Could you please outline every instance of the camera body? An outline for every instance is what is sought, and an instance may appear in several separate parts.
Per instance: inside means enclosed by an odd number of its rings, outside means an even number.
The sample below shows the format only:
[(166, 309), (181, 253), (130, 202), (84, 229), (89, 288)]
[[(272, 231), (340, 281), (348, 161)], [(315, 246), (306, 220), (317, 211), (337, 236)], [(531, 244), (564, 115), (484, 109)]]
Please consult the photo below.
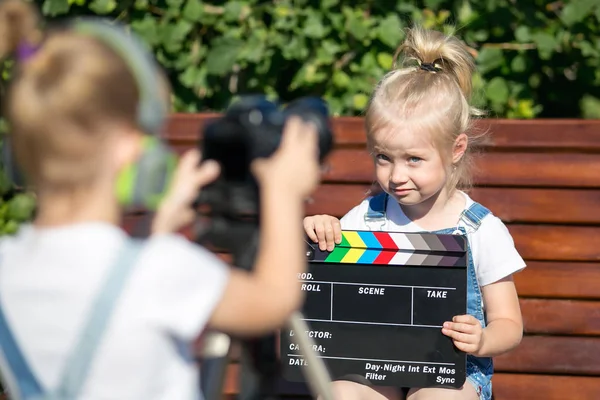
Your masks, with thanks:
[(214, 159), (221, 164), (223, 181), (233, 184), (255, 184), (254, 180), (250, 171), (250, 164), (256, 159), (270, 156), (276, 151), (280, 144), (284, 127), (288, 119), (293, 116), (297, 116), (308, 122), (312, 122), (317, 128), (319, 140), (320, 160), (324, 158), (333, 146), (333, 137), (329, 123), (327, 104), (322, 100), (315, 97), (308, 97), (297, 99), (284, 108), (280, 108), (274, 103), (269, 101), (263, 96), (248, 96), (229, 107), (224, 116), (210, 123), (205, 126), (202, 147), (203, 159)]

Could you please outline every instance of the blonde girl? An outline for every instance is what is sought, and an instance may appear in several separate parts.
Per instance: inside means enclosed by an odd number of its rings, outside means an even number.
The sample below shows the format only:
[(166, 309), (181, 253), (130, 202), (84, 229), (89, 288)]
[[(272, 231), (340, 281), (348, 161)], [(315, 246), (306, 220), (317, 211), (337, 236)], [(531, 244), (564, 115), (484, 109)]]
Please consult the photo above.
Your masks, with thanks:
[[(34, 222), (22, 227), (15, 236), (0, 239), (0, 310), (15, 341), (30, 374), (8, 366), (8, 346), (2, 345), (0, 369), (12, 399), (31, 398), (39, 391), (70, 399), (199, 399), (199, 372), (192, 353), (192, 345), (206, 327), (241, 335), (266, 333), (280, 326), (303, 300), (296, 276), (306, 268), (302, 230), (303, 200), (318, 184), (317, 140), (314, 128), (294, 119), (288, 123), (280, 149), (271, 157), (254, 163), (253, 171), (260, 184), (262, 207), (260, 248), (252, 273), (230, 268), (212, 254), (176, 233), (194, 219), (192, 205), (200, 189), (218, 176), (220, 166), (210, 162), (200, 163), (200, 154), (194, 150), (185, 154), (179, 162), (168, 191), (155, 216), (151, 238), (136, 244), (137, 253), (131, 252), (130, 239), (120, 227), (122, 208), (117, 191), (119, 177), (145, 154), (148, 135), (140, 119), (142, 95), (152, 88), (140, 86), (135, 77), (148, 66), (133, 68), (117, 50), (126, 38), (116, 42), (93, 30), (90, 25), (70, 25), (44, 32), (39, 31), (40, 21), (30, 3), (8, 0), (0, 3), (0, 57), (15, 54), (19, 62), (8, 94), (3, 102), (10, 127), (14, 153), (28, 183), (34, 188), (39, 204)], [(102, 330), (85, 331), (92, 336), (100, 334), (85, 371), (74, 371), (81, 386), (63, 394), (64, 375), (79, 360), (87, 342), (84, 333), (91, 315), (97, 315), (96, 300), (106, 293), (105, 280), (120, 274), (118, 265), (130, 271), (117, 298), (111, 311)], [(168, 109), (166, 84), (161, 97), (149, 99), (158, 103), (158, 112)], [(155, 85), (163, 85), (166, 77), (156, 68), (149, 80)]]
[[(383, 190), (382, 194), (368, 198), (347, 213), (340, 221), (331, 216), (319, 215), (305, 218), (304, 227), (309, 237), (323, 249), (331, 250), (341, 239), (340, 230), (377, 230), (403, 232), (430, 232), (467, 235), (469, 247), (467, 314), (457, 316), (443, 324), (442, 332), (451, 339), (457, 348), (467, 353), (467, 382), (458, 390), (442, 388), (410, 388), (407, 392), (408, 400), (437, 399), (490, 400), (492, 392), (493, 358), (514, 349), (521, 342), (523, 326), (518, 299), (512, 275), (526, 266), (515, 248), (512, 238), (504, 224), (485, 207), (471, 199), (462, 189), (468, 188), (470, 180), (471, 150), (474, 137), (471, 132), (472, 117), (482, 113), (470, 105), (474, 62), (466, 46), (455, 37), (417, 27), (409, 31), (406, 40), (398, 50), (398, 67), (383, 77), (374, 90), (365, 117), (368, 149), (373, 159), (377, 181)], [(333, 383), (338, 399), (400, 399), (406, 391), (388, 387), (376, 387), (349, 380), (339, 380)], [(385, 215), (383, 221), (369, 218), (373, 212)]]

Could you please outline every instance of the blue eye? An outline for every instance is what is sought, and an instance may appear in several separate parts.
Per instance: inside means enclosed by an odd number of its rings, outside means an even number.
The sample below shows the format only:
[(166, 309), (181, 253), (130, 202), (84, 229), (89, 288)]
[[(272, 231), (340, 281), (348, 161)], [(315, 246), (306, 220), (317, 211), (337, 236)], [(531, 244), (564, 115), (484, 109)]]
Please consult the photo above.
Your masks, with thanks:
[(378, 154), (374, 157), (378, 160), (385, 161), (390, 161), (390, 158), (383, 154)]
[(421, 161), (422, 161), (422, 159), (418, 157), (412, 156), (414, 157), (409, 157), (408, 159), (409, 163), (417, 163)]

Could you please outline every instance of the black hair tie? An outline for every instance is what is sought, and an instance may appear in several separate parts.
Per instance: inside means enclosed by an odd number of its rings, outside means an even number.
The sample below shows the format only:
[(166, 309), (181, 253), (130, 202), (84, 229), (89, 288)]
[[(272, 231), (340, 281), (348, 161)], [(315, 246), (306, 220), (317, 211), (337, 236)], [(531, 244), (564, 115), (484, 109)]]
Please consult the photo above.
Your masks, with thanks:
[(441, 68), (435, 66), (434, 63), (421, 63), (420, 68), (421, 69), (430, 72), (437, 72), (441, 71)]

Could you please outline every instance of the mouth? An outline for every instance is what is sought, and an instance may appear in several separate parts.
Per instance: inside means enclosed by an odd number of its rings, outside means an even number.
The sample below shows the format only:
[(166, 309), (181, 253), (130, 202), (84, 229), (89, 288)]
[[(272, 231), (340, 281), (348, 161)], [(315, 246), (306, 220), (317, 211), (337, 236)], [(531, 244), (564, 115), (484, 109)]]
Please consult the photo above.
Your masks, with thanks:
[(399, 188), (397, 189), (393, 189), (393, 193), (398, 196), (404, 196), (408, 194), (414, 190), (415, 189), (403, 189)]

